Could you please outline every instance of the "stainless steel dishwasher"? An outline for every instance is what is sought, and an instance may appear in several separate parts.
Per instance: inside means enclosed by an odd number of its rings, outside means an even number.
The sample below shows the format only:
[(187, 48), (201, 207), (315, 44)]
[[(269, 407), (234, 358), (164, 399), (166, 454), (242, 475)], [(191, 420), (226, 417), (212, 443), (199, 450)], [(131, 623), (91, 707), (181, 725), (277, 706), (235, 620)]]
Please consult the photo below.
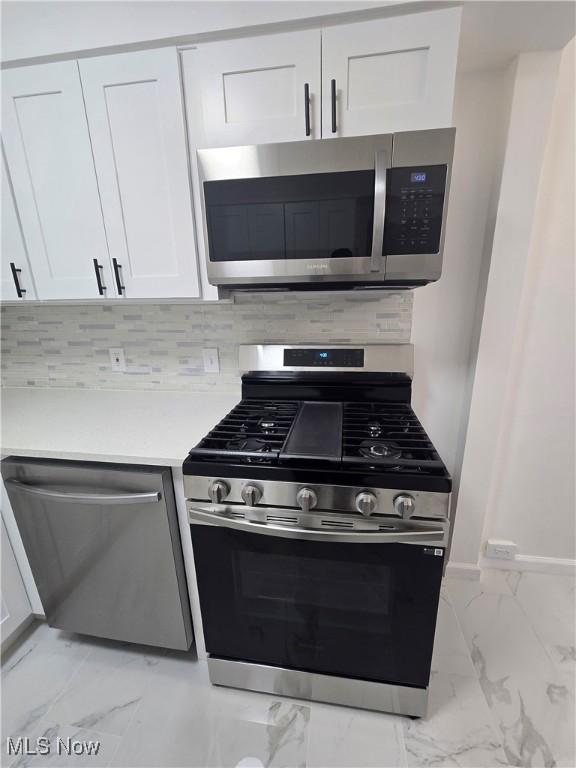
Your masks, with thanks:
[(8, 457), (2, 461), (2, 475), (49, 624), (68, 631), (117, 640), (183, 650), (189, 649), (192, 639), (191, 618), (171, 473), (169, 468)]

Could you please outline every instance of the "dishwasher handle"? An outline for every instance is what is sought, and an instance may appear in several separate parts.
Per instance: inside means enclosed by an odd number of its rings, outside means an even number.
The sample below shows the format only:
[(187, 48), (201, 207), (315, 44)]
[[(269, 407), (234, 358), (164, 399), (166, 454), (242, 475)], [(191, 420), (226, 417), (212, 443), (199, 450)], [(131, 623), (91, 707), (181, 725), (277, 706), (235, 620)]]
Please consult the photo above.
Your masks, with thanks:
[(160, 492), (116, 493), (99, 493), (65, 492), (28, 484), (12, 479), (6, 479), (5, 485), (15, 490), (61, 502), (69, 502), (119, 506), (124, 505), (148, 503), (158, 503), (161, 498)]

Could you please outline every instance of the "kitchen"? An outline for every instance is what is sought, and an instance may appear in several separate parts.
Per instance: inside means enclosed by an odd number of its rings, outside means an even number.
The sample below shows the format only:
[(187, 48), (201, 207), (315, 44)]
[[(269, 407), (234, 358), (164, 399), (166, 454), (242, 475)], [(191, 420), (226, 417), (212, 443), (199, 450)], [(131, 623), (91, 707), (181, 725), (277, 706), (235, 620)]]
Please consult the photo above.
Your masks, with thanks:
[[(99, 739), (103, 751), (84, 762), (117, 765), (574, 765), (573, 202), (573, 5), (566, 3), (414, 4), (358, 3), (7, 3), (3, 5), (2, 457), (3, 749), (8, 766), (24, 758), (7, 752), (6, 737)], [(424, 243), (402, 232), (407, 205)], [(326, 580), (315, 566), (328, 551)], [(406, 567), (418, 551), (429, 564)], [(294, 643), (285, 626), (304, 626)], [(371, 578), (389, 588), (364, 589)], [(413, 612), (401, 612), (406, 592)]]

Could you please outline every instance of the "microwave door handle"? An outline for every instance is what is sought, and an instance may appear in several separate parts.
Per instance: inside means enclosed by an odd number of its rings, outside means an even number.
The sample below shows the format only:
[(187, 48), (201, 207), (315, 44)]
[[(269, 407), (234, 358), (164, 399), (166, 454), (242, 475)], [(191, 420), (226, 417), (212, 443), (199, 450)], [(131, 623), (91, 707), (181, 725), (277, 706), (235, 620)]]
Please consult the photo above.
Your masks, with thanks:
[(370, 266), (370, 272), (383, 272), (383, 250), (386, 204), (386, 184), (387, 162), (387, 152), (378, 150), (375, 154), (374, 197), (374, 208), (372, 242), (372, 246)]
[(205, 507), (188, 504), (188, 518), (190, 523), (206, 524), (258, 534), (320, 542), (363, 543), (427, 543), (439, 546), (446, 546), (446, 531), (442, 528), (421, 528), (417, 530), (382, 532), (384, 531), (364, 531), (322, 530), (289, 525), (254, 522), (246, 519), (235, 517), (224, 512), (215, 510), (209, 505)]

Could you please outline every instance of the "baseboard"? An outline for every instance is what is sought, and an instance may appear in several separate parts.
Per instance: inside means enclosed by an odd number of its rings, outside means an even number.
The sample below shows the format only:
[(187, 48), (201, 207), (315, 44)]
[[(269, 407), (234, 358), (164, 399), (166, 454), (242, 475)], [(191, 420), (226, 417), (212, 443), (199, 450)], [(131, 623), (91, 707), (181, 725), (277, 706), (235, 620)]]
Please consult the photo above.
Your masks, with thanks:
[(32, 613), (15, 628), (12, 631), (9, 635), (2, 636), (0, 644), (0, 649), (3, 656), (27, 630), (35, 621), (35, 616)]
[(459, 578), (474, 581), (480, 580), (481, 574), (481, 568), (477, 565), (465, 563), (449, 562), (446, 567), (446, 571), (445, 576), (453, 578)]
[(553, 574), (576, 576), (576, 560), (559, 558), (546, 557), (531, 555), (516, 555), (514, 559), (509, 560), (493, 558), (481, 557), (479, 562), (480, 568), (485, 569), (513, 570), (520, 571), (529, 571)]

